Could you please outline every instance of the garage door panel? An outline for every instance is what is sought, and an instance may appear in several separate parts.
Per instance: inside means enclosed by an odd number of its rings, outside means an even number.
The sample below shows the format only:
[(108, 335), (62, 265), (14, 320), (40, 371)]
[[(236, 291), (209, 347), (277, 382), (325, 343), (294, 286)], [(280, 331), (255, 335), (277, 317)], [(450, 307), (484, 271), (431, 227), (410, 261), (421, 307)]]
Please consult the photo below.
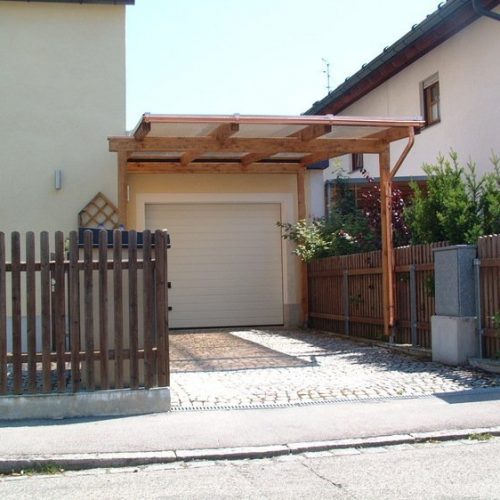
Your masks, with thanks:
[(173, 309), (170, 314), (170, 325), (174, 328), (276, 324), (283, 324), (281, 233), (276, 223), (280, 218), (280, 204), (163, 204), (146, 206), (146, 226), (151, 229), (161, 227), (168, 228), (173, 246), (169, 252), (169, 280), (173, 283), (169, 294), (169, 304)]

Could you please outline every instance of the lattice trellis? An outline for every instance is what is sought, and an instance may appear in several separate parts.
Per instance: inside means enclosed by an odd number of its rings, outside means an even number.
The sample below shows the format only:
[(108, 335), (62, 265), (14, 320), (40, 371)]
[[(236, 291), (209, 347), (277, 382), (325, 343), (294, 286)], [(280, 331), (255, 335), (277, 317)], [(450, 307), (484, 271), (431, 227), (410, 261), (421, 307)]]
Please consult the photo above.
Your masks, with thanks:
[(99, 192), (94, 197), (78, 214), (78, 221), (79, 227), (89, 228), (102, 227), (106, 229), (114, 229), (119, 227), (118, 209), (105, 195)]

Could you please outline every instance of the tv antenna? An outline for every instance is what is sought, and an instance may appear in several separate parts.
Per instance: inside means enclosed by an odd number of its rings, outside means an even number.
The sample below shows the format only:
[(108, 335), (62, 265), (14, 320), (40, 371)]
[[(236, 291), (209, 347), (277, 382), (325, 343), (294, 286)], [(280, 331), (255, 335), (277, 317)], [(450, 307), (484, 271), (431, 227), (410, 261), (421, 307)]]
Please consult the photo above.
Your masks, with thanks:
[(322, 58), (323, 63), (325, 64), (325, 68), (323, 71), (323, 72), (326, 76), (327, 82), (326, 89), (327, 87), (327, 91), (328, 95), (331, 91), (330, 82), (330, 62), (324, 58)]

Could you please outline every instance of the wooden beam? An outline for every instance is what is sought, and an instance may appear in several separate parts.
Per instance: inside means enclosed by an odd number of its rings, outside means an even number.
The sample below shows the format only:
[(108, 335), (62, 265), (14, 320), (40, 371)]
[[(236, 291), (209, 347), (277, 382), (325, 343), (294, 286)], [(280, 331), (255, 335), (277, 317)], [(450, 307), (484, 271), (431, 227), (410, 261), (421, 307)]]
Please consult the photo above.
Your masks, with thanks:
[(305, 166), (308, 166), (317, 162), (324, 160), (328, 160), (332, 157), (327, 153), (314, 153), (316, 154), (311, 154), (306, 156), (301, 160), (301, 164)]
[(229, 137), (233, 135), (239, 131), (239, 123), (223, 123), (215, 128), (208, 136), (213, 138), (220, 143), (224, 143)]
[(394, 268), (394, 254), (392, 232), (392, 184), (390, 174), (390, 158), (389, 145), (387, 145), (386, 150), (379, 154), (380, 184), (381, 196), (381, 220), (382, 254), (382, 269), (383, 273), (382, 280), (384, 330), (385, 336), (391, 336), (394, 325), (395, 301), (394, 287), (395, 283)]
[(189, 164), (199, 156), (200, 156), (200, 152), (196, 150), (190, 150), (192, 151), (188, 151), (183, 154), (182, 155), (180, 159), (181, 161), (181, 165), (186, 166)]
[(124, 225), (126, 228), (127, 224), (127, 176), (128, 164), (127, 166), (128, 152), (119, 152), (117, 156), (118, 156), (118, 190), (117, 188), (118, 196), (118, 213), (119, 223)]
[(145, 138), (147, 136), (151, 129), (151, 123), (146, 121), (142, 120), (140, 124), (137, 128), (134, 133), (134, 138), (137, 140), (141, 140)]
[(295, 138), (229, 138), (222, 144), (210, 137), (146, 137), (141, 142), (129, 137), (109, 138), (109, 151), (120, 151), (137, 152), (144, 151), (167, 152), (183, 152), (197, 149), (201, 153), (211, 152), (254, 153), (265, 154), (269, 156), (277, 153), (290, 152), (313, 154), (313, 153), (326, 152), (330, 155), (339, 154), (345, 154), (353, 152), (378, 153), (383, 151), (385, 142), (377, 139), (315, 139), (305, 142)]
[(396, 127), (388, 129), (368, 135), (367, 138), (372, 139), (379, 139), (387, 142), (391, 142), (399, 140), (408, 137), (410, 133), (409, 127)]
[(333, 126), (329, 125), (316, 124), (314, 125), (310, 125), (290, 135), (289, 137), (294, 137), (298, 138), (302, 141), (307, 141), (318, 138), (331, 132)]
[(194, 174), (199, 173), (215, 173), (234, 174), (238, 173), (261, 174), (296, 174), (304, 170), (304, 167), (299, 164), (283, 163), (256, 163), (246, 166), (244, 166), (239, 163), (201, 163), (197, 162), (184, 166), (180, 163), (164, 162), (134, 162), (128, 161), (127, 173), (132, 174), (147, 174), (186, 173)]
[[(309, 309), (308, 298), (308, 270), (307, 263), (303, 262), (301, 264), (301, 322), (304, 327), (308, 327), (308, 315)], [(297, 197), (298, 219), (301, 220), (306, 219), (307, 215), (305, 193), (305, 170), (302, 170), (297, 173)]]
[(269, 157), (269, 154), (263, 153), (249, 153), (241, 158), (241, 163), (243, 166), (247, 166), (251, 164), (267, 158)]

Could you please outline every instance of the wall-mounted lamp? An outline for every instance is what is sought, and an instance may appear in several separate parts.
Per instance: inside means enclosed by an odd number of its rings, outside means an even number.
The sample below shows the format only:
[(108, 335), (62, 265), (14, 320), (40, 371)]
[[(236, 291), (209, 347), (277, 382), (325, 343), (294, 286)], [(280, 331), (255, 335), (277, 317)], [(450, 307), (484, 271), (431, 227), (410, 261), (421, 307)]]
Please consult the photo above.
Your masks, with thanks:
[(62, 187), (62, 172), (60, 169), (56, 169), (55, 171), (54, 178), (54, 185), (56, 190), (60, 190)]

